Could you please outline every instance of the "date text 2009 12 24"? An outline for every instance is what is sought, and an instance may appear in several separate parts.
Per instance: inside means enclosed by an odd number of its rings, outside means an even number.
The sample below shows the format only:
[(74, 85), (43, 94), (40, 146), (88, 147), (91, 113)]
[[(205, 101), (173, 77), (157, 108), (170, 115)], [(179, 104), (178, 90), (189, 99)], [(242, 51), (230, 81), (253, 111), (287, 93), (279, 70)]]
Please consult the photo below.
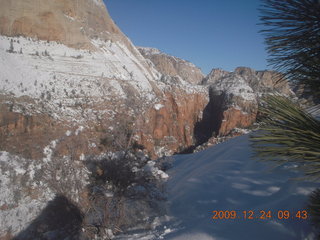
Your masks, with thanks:
[(308, 219), (308, 212), (305, 210), (292, 211), (286, 210), (279, 210), (275, 211), (267, 210), (250, 210), (242, 211), (230, 210), (221, 211), (216, 210), (212, 211), (212, 217), (210, 217), (214, 220), (219, 220), (228, 219), (232, 220), (236, 219), (247, 220), (259, 219), (264, 220), (273, 219), (286, 220), (291, 219), (304, 220)]

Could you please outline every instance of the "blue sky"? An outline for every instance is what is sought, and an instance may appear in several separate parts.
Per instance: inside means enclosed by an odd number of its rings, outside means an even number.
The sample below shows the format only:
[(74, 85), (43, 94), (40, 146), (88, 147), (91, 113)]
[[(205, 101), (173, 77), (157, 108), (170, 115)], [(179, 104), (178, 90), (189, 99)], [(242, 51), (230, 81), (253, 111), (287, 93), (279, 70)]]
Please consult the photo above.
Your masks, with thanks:
[(246, 66), (251, 67), (257, 70), (263, 70), (267, 68), (266, 53), (262, 35), (258, 32), (261, 27), (257, 26), (259, 13), (257, 9), (260, 3), (260, 0), (247, 0), (243, 1), (235, 0), (105, 0), (110, 15), (123, 32), (132, 40), (135, 45), (140, 46), (155, 47), (167, 53), (190, 61), (202, 69), (203, 73), (207, 73), (213, 68), (220, 68), (231, 71), (238, 66)]

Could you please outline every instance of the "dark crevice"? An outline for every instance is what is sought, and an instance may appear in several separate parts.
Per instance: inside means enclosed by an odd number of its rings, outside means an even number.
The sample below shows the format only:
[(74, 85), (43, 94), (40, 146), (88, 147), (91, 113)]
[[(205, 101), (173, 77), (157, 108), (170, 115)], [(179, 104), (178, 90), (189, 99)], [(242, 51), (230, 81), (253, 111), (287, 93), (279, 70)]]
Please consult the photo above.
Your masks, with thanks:
[(203, 116), (201, 120), (202, 121), (197, 122), (194, 128), (195, 145), (198, 146), (208, 141), (211, 137), (216, 136), (219, 134), (219, 130), (221, 126), (222, 122), (224, 109), (223, 108), (226, 96), (224, 93), (220, 94), (221, 95), (215, 94), (211, 89), (209, 92), (209, 102), (203, 111)]
[(196, 147), (205, 143), (212, 137), (215, 137), (219, 135), (219, 131), (222, 123), (223, 117), (224, 108), (226, 97), (225, 93), (217, 93), (210, 89), (209, 94), (209, 102), (206, 106), (203, 111), (203, 115), (201, 120), (195, 124), (194, 131), (195, 144), (184, 149), (176, 154), (188, 154), (193, 152)]

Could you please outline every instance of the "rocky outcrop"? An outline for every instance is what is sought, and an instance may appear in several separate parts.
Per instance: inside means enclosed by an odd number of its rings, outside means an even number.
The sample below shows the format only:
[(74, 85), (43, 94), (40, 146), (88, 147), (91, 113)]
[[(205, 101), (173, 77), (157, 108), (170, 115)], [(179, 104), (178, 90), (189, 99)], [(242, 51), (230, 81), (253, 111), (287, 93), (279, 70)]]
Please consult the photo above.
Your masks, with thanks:
[(203, 80), (204, 76), (200, 69), (190, 62), (173, 56), (168, 55), (164, 53), (157, 49), (153, 48), (139, 47), (138, 49), (143, 56), (151, 61), (154, 65), (157, 70), (164, 75), (168, 75), (172, 77), (180, 76), (184, 80), (192, 84), (198, 84)]
[(231, 72), (226, 71), (222, 69), (216, 68), (218, 69), (212, 69), (210, 73), (202, 80), (201, 84), (204, 85), (209, 85), (228, 75)]
[(215, 82), (215, 83), (209, 86), (209, 96), (210, 100), (204, 111), (204, 115), (202, 121), (197, 124), (197, 137), (199, 145), (204, 143), (210, 139), (211, 137), (224, 136), (228, 135), (234, 128), (245, 128), (251, 125), (255, 121), (258, 107), (256, 96), (252, 89), (241, 76), (230, 76), (228, 77), (223, 77)]
[[(2, 110), (0, 114), (0, 149), (34, 159), (40, 159), (43, 155), (43, 149), (52, 141), (58, 139), (64, 139), (68, 131), (74, 131), (80, 127), (83, 128), (87, 139), (78, 146), (71, 141), (80, 142), (74, 139), (57, 145), (56, 154), (60, 155), (69, 154), (71, 148), (75, 158), (91, 152), (101, 152), (99, 143), (108, 128), (113, 126), (116, 122), (115, 115), (123, 110), (123, 105), (129, 104), (127, 114), (132, 115), (138, 112), (132, 110), (139, 109), (139, 114), (143, 113), (162, 93), (163, 84), (157, 82), (161, 75), (139, 52), (125, 35), (119, 30), (110, 17), (102, 0), (26, 1), (19, 0), (15, 1), (1, 1), (0, 18), (0, 103)], [(75, 138), (81, 138), (78, 134)]]
[(208, 96), (205, 88), (201, 89), (193, 93), (187, 93), (179, 88), (175, 88), (164, 93), (164, 98), (153, 106), (146, 114), (144, 119), (142, 121), (142, 125), (145, 126), (139, 134), (138, 141), (148, 149), (154, 149), (151, 153), (154, 156), (171, 155), (175, 153), (180, 152), (191, 146), (196, 145), (195, 132), (195, 125), (203, 118), (203, 110), (208, 103)]
[(57, 1), (43, 0), (39, 1), (27, 0), (1, 0), (0, 19), (0, 34), (8, 36), (22, 36), (52, 41), (57, 41), (72, 47), (92, 47), (90, 40), (93, 37), (98, 37), (101, 39), (111, 40), (115, 41), (120, 39), (124, 40), (124, 37), (119, 29), (114, 23), (107, 12), (102, 0), (87, 0), (65, 1)]
[[(256, 71), (252, 69), (244, 67), (239, 67), (234, 70), (234, 72), (229, 72), (219, 69), (213, 69), (203, 81), (202, 84), (209, 86), (209, 91), (210, 99), (208, 112), (214, 112), (217, 117), (216, 118), (210, 117), (205, 120), (199, 125), (200, 129), (210, 124), (211, 128), (201, 139), (200, 144), (204, 143), (210, 138), (212, 134), (215, 136), (225, 136), (231, 133), (234, 128), (246, 128), (255, 122), (258, 108), (258, 100), (263, 94), (272, 93), (276, 91), (283, 95), (292, 96), (293, 94), (287, 81), (283, 80), (282, 76), (278, 73), (273, 71)], [(201, 131), (205, 133), (205, 129)]]
[(273, 71), (267, 71), (269, 70), (261, 71), (257, 71), (253, 69), (245, 67), (238, 67), (232, 72), (225, 71), (220, 69), (213, 69), (203, 81), (202, 83), (205, 85), (210, 85), (214, 84), (219, 81), (223, 78), (228, 78), (241, 77), (252, 89), (256, 94), (260, 94), (277, 91), (278, 93), (283, 94), (289, 96), (293, 94), (288, 82), (283, 77), (280, 73)]

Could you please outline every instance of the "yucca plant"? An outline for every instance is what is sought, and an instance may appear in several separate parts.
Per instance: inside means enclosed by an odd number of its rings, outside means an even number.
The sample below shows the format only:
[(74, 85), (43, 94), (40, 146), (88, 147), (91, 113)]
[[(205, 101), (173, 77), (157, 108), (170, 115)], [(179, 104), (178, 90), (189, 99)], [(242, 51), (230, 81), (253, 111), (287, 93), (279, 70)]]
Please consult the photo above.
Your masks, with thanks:
[[(306, 92), (313, 97), (314, 101), (320, 101), (320, 0), (262, 0), (261, 17), (260, 16), (261, 24), (265, 27), (262, 31), (265, 36), (270, 65), (283, 74), (285, 78), (298, 85), (304, 85)], [(264, 118), (262, 122), (261, 131), (257, 132), (251, 138), (255, 155), (262, 159), (274, 161), (279, 164), (293, 162), (303, 169), (307, 177), (320, 179), (320, 122), (305, 111), (290, 99), (275, 95), (264, 98), (259, 110)], [(316, 189), (310, 196), (309, 203), (309, 212), (313, 221), (318, 229), (320, 228), (319, 220), (320, 212), (320, 190)]]
[(320, 0), (262, 0), (262, 6), (260, 10), (261, 14), (260, 20), (264, 28), (261, 32), (265, 35), (265, 41), (267, 45), (267, 50), (269, 54), (269, 63), (277, 70), (283, 73), (286, 78), (297, 84), (303, 84), (308, 93), (319, 99), (320, 95)]
[[(299, 84), (303, 84), (315, 100), (320, 100), (320, 0), (262, 0), (261, 15), (260, 20), (264, 28), (262, 32), (265, 36), (265, 40), (269, 56), (269, 64), (281, 72), (285, 78)], [(278, 95), (269, 96), (262, 100), (258, 111), (264, 116), (262, 130), (252, 137), (253, 146), (257, 156), (263, 159), (267, 159), (275, 161), (279, 163), (290, 162), (294, 162), (299, 163), (309, 177), (320, 177), (320, 123), (297, 104), (287, 98), (282, 97)]]
[(251, 136), (252, 145), (255, 152), (255, 156), (263, 160), (270, 160), (280, 164), (291, 162), (297, 163), (305, 172), (307, 176), (314, 178), (320, 178), (320, 121), (316, 119), (299, 106), (299, 105), (288, 98), (278, 95), (269, 95), (262, 99), (259, 110), (262, 120), (260, 130)]

